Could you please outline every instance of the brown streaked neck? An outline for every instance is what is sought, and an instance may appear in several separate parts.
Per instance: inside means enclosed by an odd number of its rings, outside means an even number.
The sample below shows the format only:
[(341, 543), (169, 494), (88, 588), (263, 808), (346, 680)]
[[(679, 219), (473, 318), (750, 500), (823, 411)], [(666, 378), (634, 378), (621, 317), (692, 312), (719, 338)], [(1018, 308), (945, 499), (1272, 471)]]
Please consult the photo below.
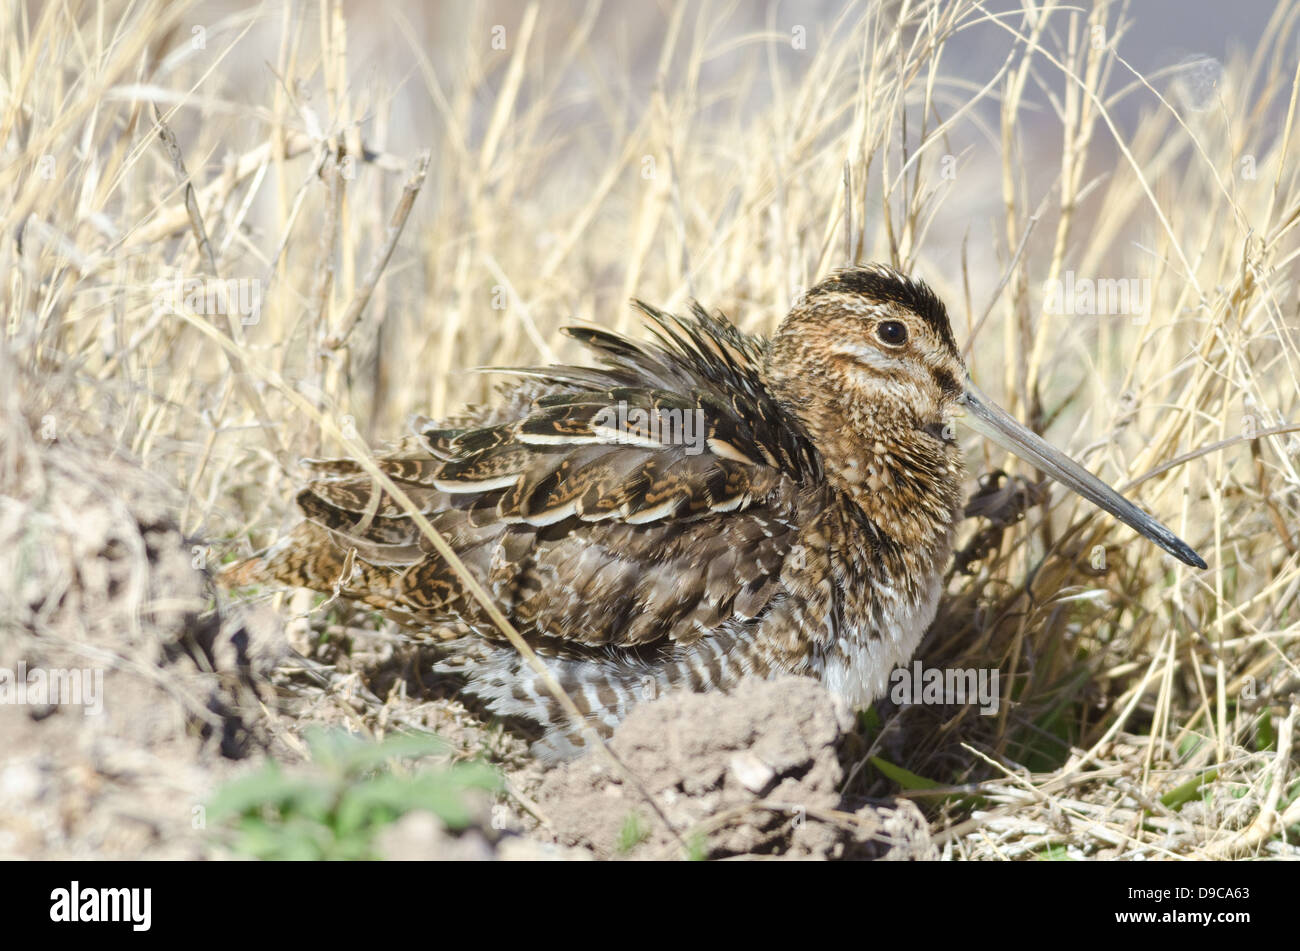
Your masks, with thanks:
[(799, 395), (788, 399), (780, 380), (771, 383), (785, 410), (800, 420), (820, 452), (829, 485), (847, 497), (884, 533), (906, 550), (935, 550), (946, 543), (962, 508), (961, 486), (963, 469), (959, 450), (918, 428), (918, 422), (908, 410), (899, 407), (843, 405), (803, 386)]

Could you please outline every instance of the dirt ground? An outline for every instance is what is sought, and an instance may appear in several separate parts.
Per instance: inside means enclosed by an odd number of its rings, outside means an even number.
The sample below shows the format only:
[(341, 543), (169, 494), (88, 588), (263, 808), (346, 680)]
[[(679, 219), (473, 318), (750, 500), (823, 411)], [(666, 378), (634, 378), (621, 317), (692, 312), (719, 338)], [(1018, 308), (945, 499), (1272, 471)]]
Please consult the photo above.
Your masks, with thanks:
[[(547, 771), (530, 755), (525, 739), (475, 717), (455, 696), (455, 681), (431, 678), (431, 649), (345, 605), (316, 606), (295, 596), (236, 601), (214, 585), (204, 541), (184, 537), (177, 526), (183, 499), (160, 479), (91, 446), (41, 438), (40, 415), (13, 405), (20, 395), (9, 386), (10, 411), (1, 461), (6, 487), (0, 518), (1, 669), (29, 682), (26, 702), (0, 704), (0, 858), (200, 859), (229, 857), (228, 843), (207, 822), (207, 807), (218, 788), (274, 759), (290, 769), (307, 763), (306, 731), (324, 725), (377, 739), (401, 730), (432, 731), (451, 743), (451, 760), (486, 759), (505, 774), (505, 791), (479, 797), (471, 826), (452, 835), (428, 812), (410, 812), (378, 836), (378, 854), (403, 859), (548, 859), (701, 857), (926, 858), (937, 856), (917, 807), (845, 802), (843, 753), (854, 719), (815, 682), (797, 679), (753, 684), (733, 695), (670, 695), (635, 711), (609, 745), (612, 757), (591, 755)], [(44, 670), (82, 673), (81, 703), (50, 703), (33, 689)]]

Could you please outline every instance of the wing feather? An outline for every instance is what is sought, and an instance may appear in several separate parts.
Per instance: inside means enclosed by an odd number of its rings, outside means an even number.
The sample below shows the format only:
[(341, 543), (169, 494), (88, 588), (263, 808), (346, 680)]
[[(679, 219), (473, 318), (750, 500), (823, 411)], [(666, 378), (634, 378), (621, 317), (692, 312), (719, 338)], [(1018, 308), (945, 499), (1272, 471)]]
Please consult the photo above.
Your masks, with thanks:
[[(505, 397), (507, 406), (443, 424), (419, 416), (412, 422), (413, 439), (375, 463), (404, 490), (527, 636), (589, 648), (627, 648), (694, 641), (727, 624), (754, 621), (779, 596), (782, 565), (795, 540), (794, 509), (799, 488), (820, 473), (820, 459), (796, 421), (784, 412), (762, 383), (763, 343), (697, 306), (688, 318), (671, 315), (637, 302), (653, 323), (653, 342), (637, 342), (600, 328), (570, 328), (568, 334), (593, 349), (601, 366), (529, 368), (513, 371), (528, 382)], [(364, 565), (361, 598), (404, 618), (431, 625), (453, 620), (481, 626), (482, 613), (406, 512), (350, 460), (310, 460), (312, 479), (297, 497), (306, 522)], [(288, 580), (314, 585), (338, 565), (338, 558), (299, 568)], [(345, 592), (357, 597), (355, 580)]]

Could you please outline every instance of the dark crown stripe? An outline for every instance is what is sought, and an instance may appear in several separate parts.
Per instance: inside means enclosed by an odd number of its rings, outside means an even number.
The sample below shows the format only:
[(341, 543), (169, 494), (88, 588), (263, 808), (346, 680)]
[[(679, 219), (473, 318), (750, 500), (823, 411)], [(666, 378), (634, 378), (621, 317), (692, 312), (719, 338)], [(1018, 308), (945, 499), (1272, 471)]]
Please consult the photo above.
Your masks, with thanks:
[(952, 333), (949, 318), (943, 303), (927, 284), (920, 280), (911, 278), (887, 266), (874, 265), (867, 267), (846, 268), (837, 271), (830, 277), (812, 288), (808, 295), (809, 299), (824, 293), (848, 293), (857, 294), (876, 300), (893, 302), (914, 312), (934, 330), (954, 353), (958, 353), (958, 347)]

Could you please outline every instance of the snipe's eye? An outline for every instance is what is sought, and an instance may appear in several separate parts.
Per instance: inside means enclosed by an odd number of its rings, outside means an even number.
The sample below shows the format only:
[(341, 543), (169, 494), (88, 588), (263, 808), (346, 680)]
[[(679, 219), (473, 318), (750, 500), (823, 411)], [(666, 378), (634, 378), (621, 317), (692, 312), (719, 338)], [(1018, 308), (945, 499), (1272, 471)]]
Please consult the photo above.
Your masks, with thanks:
[(876, 327), (876, 336), (884, 343), (891, 346), (900, 346), (907, 341), (907, 328), (902, 322), (890, 320), (878, 323)]

